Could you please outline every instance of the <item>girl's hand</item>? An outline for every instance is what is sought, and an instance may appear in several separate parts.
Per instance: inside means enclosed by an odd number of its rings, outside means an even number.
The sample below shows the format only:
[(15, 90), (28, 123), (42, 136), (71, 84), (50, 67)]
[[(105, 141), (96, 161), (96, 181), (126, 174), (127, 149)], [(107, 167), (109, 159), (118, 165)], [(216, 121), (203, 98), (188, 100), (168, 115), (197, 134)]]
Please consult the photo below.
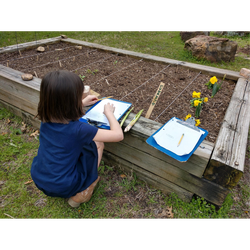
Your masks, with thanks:
[(82, 105), (84, 106), (88, 106), (92, 105), (96, 103), (98, 99), (95, 95), (90, 95), (86, 96), (83, 100), (82, 98)]
[(107, 117), (110, 113), (114, 113), (115, 109), (115, 108), (114, 104), (112, 104), (108, 103), (104, 105), (104, 112), (103, 112)]

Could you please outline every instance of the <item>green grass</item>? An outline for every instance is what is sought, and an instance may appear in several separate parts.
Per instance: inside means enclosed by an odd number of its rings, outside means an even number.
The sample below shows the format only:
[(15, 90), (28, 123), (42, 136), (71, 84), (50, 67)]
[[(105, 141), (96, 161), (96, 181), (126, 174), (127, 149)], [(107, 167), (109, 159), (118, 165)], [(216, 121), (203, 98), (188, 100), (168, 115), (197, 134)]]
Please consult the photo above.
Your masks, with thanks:
[[(58, 32), (0, 32), (0, 47), (3, 47), (19, 43), (55, 37), (64, 34), (71, 38), (113, 47), (159, 56), (177, 60), (210, 66), (225, 69), (236, 71), (240, 71), (241, 68), (249, 68), (249, 60), (247, 60), (242, 57), (236, 57), (234, 62), (209, 63), (208, 61), (195, 59), (190, 52), (184, 50), (184, 43), (181, 39), (180, 32), (175, 31), (167, 32), (98, 32)], [(250, 35), (243, 37), (229, 37), (230, 40), (236, 41), (239, 47), (243, 47), (250, 44)], [(211, 36), (221, 37), (211, 32)]]

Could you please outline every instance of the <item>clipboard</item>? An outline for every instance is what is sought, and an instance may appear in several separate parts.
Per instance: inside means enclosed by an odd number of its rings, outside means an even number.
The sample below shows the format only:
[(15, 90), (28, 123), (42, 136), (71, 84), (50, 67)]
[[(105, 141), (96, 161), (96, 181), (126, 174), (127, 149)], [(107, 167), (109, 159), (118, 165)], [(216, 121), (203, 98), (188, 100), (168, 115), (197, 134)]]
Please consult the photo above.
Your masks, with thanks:
[[(181, 162), (186, 162), (199, 146), (203, 140), (204, 140), (208, 133), (206, 130), (195, 126), (195, 122), (194, 119), (188, 119), (187, 121), (183, 121), (179, 118), (173, 117), (165, 124), (147, 139), (146, 142), (153, 147), (162, 152), (177, 160)], [(194, 143), (194, 147), (191, 146), (191, 150), (187, 154), (179, 155), (175, 153), (173, 149), (177, 149), (174, 147), (177, 147), (178, 143), (180, 140), (180, 133), (178, 138), (175, 138), (175, 142), (178, 142), (172, 146), (172, 150), (170, 150), (169, 150), (158, 144), (155, 138), (156, 134), (160, 132), (169, 122), (173, 122), (174, 121), (178, 123), (178, 124), (187, 130), (186, 128), (193, 129), (197, 131), (199, 130), (201, 135), (198, 140), (192, 143)], [(167, 136), (165, 136), (161, 139), (168, 140)], [(186, 142), (186, 146), (187, 144), (189, 142)], [(171, 131), (168, 132), (171, 133)], [(185, 139), (185, 134), (184, 137)], [(182, 145), (181, 143), (180, 146)]]
[(97, 102), (88, 110), (84, 116), (79, 119), (79, 121), (104, 129), (110, 129), (109, 123), (107, 117), (103, 114), (104, 106), (108, 102), (115, 105), (115, 110), (114, 114), (117, 120), (118, 121), (119, 121), (121, 117), (125, 114), (127, 110), (131, 107), (132, 103), (130, 103), (110, 98), (108, 99), (101, 100)]

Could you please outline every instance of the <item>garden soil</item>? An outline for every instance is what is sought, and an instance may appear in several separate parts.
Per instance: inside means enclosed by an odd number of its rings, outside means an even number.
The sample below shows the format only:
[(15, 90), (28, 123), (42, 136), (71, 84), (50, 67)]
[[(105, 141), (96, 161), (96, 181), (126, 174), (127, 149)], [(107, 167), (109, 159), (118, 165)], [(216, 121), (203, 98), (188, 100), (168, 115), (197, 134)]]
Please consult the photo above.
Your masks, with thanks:
[[(235, 86), (235, 82), (230, 80), (223, 81), (221, 90), (211, 99), (212, 90), (207, 89), (206, 84), (211, 77), (200, 72), (190, 70), (180, 66), (163, 64), (130, 57), (86, 47), (79, 48), (74, 45), (62, 42), (51, 44), (44, 46), (45, 52), (39, 52), (34, 48), (21, 51), (21, 55), (18, 51), (4, 54), (0, 54), (0, 64), (7, 66), (24, 73), (29, 73), (40, 78), (42, 78), (47, 72), (61, 69), (71, 71), (82, 77), (84, 85), (89, 85), (91, 89), (100, 94), (100, 97), (111, 96), (115, 99), (133, 103), (134, 109), (134, 114), (144, 108), (142, 115), (144, 117), (161, 82), (166, 83), (149, 119), (164, 124), (173, 117), (184, 119), (188, 114), (195, 115), (195, 108), (189, 106), (193, 91), (201, 92), (201, 98), (208, 97), (208, 102), (204, 103), (201, 113), (199, 118), (201, 122), (199, 126), (209, 132), (206, 139), (211, 142), (215, 142), (221, 126)], [(217, 80), (220, 83), (222, 79)]]

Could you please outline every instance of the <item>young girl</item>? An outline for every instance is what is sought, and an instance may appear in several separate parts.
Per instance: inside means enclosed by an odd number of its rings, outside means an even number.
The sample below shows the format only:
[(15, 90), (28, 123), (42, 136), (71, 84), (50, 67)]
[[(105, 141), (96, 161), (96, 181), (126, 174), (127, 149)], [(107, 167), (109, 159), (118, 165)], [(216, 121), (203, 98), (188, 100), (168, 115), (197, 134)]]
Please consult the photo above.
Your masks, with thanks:
[(41, 121), (40, 134), (39, 138), (40, 144), (37, 156), (34, 158), (31, 169), (31, 175), (34, 182), (39, 189), (49, 196), (69, 198), (68, 203), (73, 207), (78, 207), (81, 203), (89, 201), (96, 185), (99, 180), (98, 173), (98, 168), (102, 157), (104, 146), (104, 142), (117, 142), (123, 140), (123, 132), (118, 122), (114, 116), (115, 107), (109, 103), (104, 106), (104, 112), (110, 124), (110, 130), (99, 129), (91, 125), (78, 121), (84, 115), (83, 106), (91, 105), (97, 102), (97, 97), (93, 95), (89, 95), (83, 99), (84, 86), (82, 81), (78, 75), (67, 71), (60, 70), (46, 74), (42, 80), (40, 88), (40, 101), (38, 107), (38, 116)]

